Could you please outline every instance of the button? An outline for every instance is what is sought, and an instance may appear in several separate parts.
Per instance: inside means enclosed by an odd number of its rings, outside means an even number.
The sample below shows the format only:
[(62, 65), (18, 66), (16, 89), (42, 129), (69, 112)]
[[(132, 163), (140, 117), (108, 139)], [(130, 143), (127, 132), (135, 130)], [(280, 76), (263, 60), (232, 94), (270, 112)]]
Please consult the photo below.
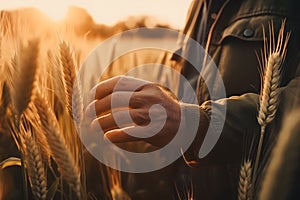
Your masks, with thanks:
[(254, 30), (250, 29), (245, 29), (243, 33), (243, 36), (247, 38), (252, 37), (254, 34)]
[(216, 13), (212, 13), (211, 16), (211, 17), (214, 21), (217, 17), (217, 14)]

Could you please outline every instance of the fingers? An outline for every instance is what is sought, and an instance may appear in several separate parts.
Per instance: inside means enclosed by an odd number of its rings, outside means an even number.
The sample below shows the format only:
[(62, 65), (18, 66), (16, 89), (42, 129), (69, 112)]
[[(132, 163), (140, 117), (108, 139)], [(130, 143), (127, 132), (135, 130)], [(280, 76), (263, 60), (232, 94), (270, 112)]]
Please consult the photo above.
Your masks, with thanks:
[(147, 133), (151, 132), (151, 127), (147, 126), (138, 126), (132, 125), (134, 126), (124, 127), (126, 128), (112, 130), (110, 131), (105, 133), (104, 137), (114, 143), (120, 143), (131, 142), (135, 141), (146, 140), (147, 142), (147, 139), (152, 137), (153, 135)]
[(119, 91), (121, 92), (115, 92), (106, 96), (103, 98), (93, 102), (89, 104), (86, 110), (86, 115), (93, 117), (93, 114), (96, 114), (98, 116), (104, 115), (109, 113), (111, 110), (116, 109), (128, 108), (129, 106), (129, 101), (133, 94), (132, 92), (125, 92)]
[[(141, 140), (148, 141), (151, 143), (160, 145), (163, 137), (167, 137), (166, 141), (170, 141), (168, 139), (173, 137), (176, 132), (178, 121), (180, 121), (180, 107), (176, 99), (172, 97), (160, 87), (152, 83), (138, 79), (123, 76), (119, 76), (102, 82), (95, 86), (91, 92), (93, 102), (89, 104), (86, 110), (86, 114), (88, 115), (87, 122), (91, 126), (93, 130), (104, 133), (106, 138), (116, 143)], [(166, 125), (166, 122), (168, 124), (172, 123), (172, 125)], [(164, 129), (165, 126), (170, 128)], [(89, 120), (93, 120), (91, 124)]]
[(131, 77), (123, 76), (119, 76), (103, 81), (97, 84), (91, 91), (91, 99), (101, 99), (105, 97), (114, 92), (119, 91), (135, 91), (141, 87), (142, 86), (150, 83), (150, 82), (135, 78)]
[(139, 138), (131, 136), (126, 133), (127, 131), (134, 130), (134, 126), (125, 128), (121, 129), (118, 129), (107, 132), (104, 136), (107, 139), (114, 143), (118, 143), (131, 142), (140, 140)]
[(129, 110), (119, 110), (113, 111), (110, 113), (100, 117), (94, 120), (93, 121), (91, 125), (93, 129), (94, 130), (98, 130), (101, 128), (102, 131), (106, 132), (115, 129), (119, 129), (135, 125), (139, 125), (144, 126), (142, 125), (147, 125), (151, 120), (146, 110), (140, 109), (131, 109)]

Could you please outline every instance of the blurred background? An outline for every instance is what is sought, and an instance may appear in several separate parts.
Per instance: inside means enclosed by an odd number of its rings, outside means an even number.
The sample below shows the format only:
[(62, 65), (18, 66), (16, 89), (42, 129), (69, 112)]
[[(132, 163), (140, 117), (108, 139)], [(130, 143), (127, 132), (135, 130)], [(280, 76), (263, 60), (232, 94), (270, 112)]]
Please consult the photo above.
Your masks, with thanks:
[[(40, 10), (53, 20), (58, 21), (72, 17), (77, 14), (82, 17), (85, 13), (85, 18), (91, 17), (95, 23), (103, 24), (111, 26), (121, 21), (127, 21), (128, 25), (133, 25), (127, 20), (132, 21), (137, 20), (137, 18), (145, 18), (146, 15), (150, 18), (147, 22), (149, 26), (153, 26), (158, 23), (170, 26), (176, 29), (182, 28), (184, 24), (186, 14), (191, 0), (180, 0), (176, 1), (168, 0), (154, 0), (150, 1), (146, 0), (113, 0), (109, 1), (101, 0), (93, 1), (95, 0), (67, 0), (63, 1), (57, 0), (49, 1), (27, 0), (9, 0), (11, 1), (0, 0), (0, 10), (9, 10), (32, 7)], [(78, 10), (74, 10), (74, 6), (79, 8)], [(75, 19), (79, 20), (80, 18)]]
[[(80, 48), (80, 62), (81, 64), (88, 54), (93, 49), (102, 41), (118, 33), (131, 29), (143, 27), (149, 28), (158, 27), (168, 28), (174, 30), (181, 30), (184, 25), (186, 16), (191, 0), (180, 0), (176, 1), (168, 0), (113, 0), (109, 1), (99, 0), (68, 0), (64, 1), (56, 0), (51, 1), (29, 0), (0, 0), (0, 16), (1, 34), (3, 37), (3, 45), (7, 46), (8, 55), (11, 55), (10, 50), (14, 51), (18, 38), (24, 41), (34, 38), (43, 38), (43, 47), (47, 47), (46, 50), (59, 40), (67, 40), (75, 50)], [(177, 40), (177, 35), (164, 35), (152, 42), (160, 42), (165, 39), (175, 44)], [(174, 46), (174, 51), (178, 48)]]

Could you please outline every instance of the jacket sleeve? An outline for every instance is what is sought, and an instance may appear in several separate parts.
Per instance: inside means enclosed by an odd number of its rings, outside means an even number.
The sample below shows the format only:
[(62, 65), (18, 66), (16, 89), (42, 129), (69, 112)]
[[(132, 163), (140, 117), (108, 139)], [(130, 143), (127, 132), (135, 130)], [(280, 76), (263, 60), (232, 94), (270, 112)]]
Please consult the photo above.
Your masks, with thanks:
[[(194, 141), (184, 156), (189, 165), (201, 164), (201, 162), (207, 163), (226, 162), (239, 159), (243, 148), (243, 139), (246, 133), (252, 134), (256, 130), (258, 130), (258, 124), (256, 119), (259, 97), (259, 95), (252, 93), (248, 93), (241, 96), (234, 96), (229, 98), (216, 101), (206, 101), (201, 106), (197, 106), (186, 105), (189, 107), (184, 114), (187, 119), (187, 127), (189, 127), (188, 123), (192, 121), (188, 119), (192, 116), (191, 112), (200, 112), (200, 121), (197, 135)], [(199, 151), (207, 132), (207, 128), (210, 122), (213, 127), (214, 125), (214, 121), (210, 120), (212, 106), (214, 106), (214, 114), (219, 115), (223, 115), (224, 113), (220, 111), (226, 107), (225, 121), (220, 137), (209, 154), (200, 160), (198, 156)], [(213, 133), (209, 132), (209, 134), (217, 134)], [(218, 116), (221, 118), (224, 116)]]
[[(188, 149), (184, 155), (186, 161), (188, 165), (193, 166), (216, 163), (239, 162), (243, 155), (245, 139), (250, 139), (257, 134), (259, 134), (260, 127), (257, 121), (257, 117), (259, 101), (259, 94), (247, 93), (240, 96), (235, 96), (221, 100), (204, 102), (201, 106), (185, 105), (190, 108), (186, 109), (184, 113), (187, 120), (187, 127), (193, 112), (200, 112), (200, 121), (197, 135), (189, 149)], [(216, 113), (220, 114), (223, 112), (218, 112), (218, 108), (220, 109), (226, 105), (225, 122), (219, 138), (216, 144), (207, 156), (201, 159), (198, 156), (199, 150), (207, 133), (206, 131), (209, 123), (215, 123), (210, 120), (211, 110), (213, 104), (217, 109)], [(280, 88), (279, 103), (275, 121), (275, 123), (281, 123), (283, 117), (296, 107), (300, 107), (300, 77), (295, 78), (285, 87)], [(279, 128), (281, 126), (275, 125)]]

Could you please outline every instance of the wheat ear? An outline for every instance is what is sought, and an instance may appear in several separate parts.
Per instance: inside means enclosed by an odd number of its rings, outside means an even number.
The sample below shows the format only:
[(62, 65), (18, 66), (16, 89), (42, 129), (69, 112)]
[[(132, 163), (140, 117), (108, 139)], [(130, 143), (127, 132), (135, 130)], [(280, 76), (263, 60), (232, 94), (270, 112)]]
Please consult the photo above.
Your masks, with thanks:
[(238, 192), (238, 199), (241, 200), (249, 200), (251, 199), (251, 195), (252, 179), (251, 181), (252, 173), (252, 169), (251, 162), (250, 160), (246, 160), (245, 162), (244, 160), (242, 167), (241, 165), (240, 176)]
[(48, 101), (39, 94), (37, 94), (35, 100), (34, 98), (34, 103), (37, 109), (40, 119), (41, 123), (44, 128), (47, 140), (50, 148), (51, 154), (58, 166), (58, 169), (62, 177), (73, 189), (76, 193), (79, 198), (81, 197), (80, 193), (81, 189), (80, 184), (80, 174), (78, 168), (70, 151), (67, 147), (65, 139), (61, 133), (59, 127), (58, 123), (55, 116), (53, 112), (50, 108)]
[(23, 144), (25, 152), (25, 162), (29, 178), (32, 191), (36, 199), (42, 200), (46, 199), (47, 191), (47, 184), (46, 175), (39, 149), (35, 141), (35, 140), (32, 136), (30, 131), (28, 132), (23, 132), (22, 137), (23, 135)]
[(260, 102), (258, 115), (257, 120), (261, 127), (259, 143), (257, 149), (256, 157), (253, 172), (253, 179), (255, 180), (258, 168), (262, 146), (264, 138), (266, 126), (274, 119), (277, 110), (278, 104), (278, 97), (281, 78), (282, 65), (286, 55), (288, 41), (290, 36), (289, 32), (284, 39), (284, 31), (285, 21), (284, 21), (279, 32), (278, 37), (277, 43), (275, 46), (275, 40), (273, 24), (270, 25), (269, 32), (271, 33), (269, 45), (265, 39), (264, 51), (264, 55), (265, 71), (263, 81), (262, 90), (260, 96)]
[(79, 127), (83, 119), (83, 100), (81, 88), (79, 79), (77, 79), (74, 84), (73, 97), (74, 97), (72, 102), (73, 108), (73, 117), (78, 127)]
[(284, 121), (283, 126), (278, 138), (277, 143), (273, 150), (270, 161), (266, 171), (259, 196), (259, 199), (263, 200), (284, 199), (289, 199), (293, 190), (296, 191), (297, 185), (292, 183), (298, 178), (296, 175), (299, 171), (300, 164), (299, 160), (300, 156), (300, 136), (299, 132), (300, 128), (300, 112), (299, 108), (291, 113), (287, 112), (288, 115)]
[(63, 72), (64, 84), (65, 88), (65, 92), (67, 99), (67, 105), (70, 113), (72, 116), (72, 99), (73, 87), (74, 81), (76, 77), (74, 61), (72, 55), (71, 51), (69, 47), (66, 42), (63, 42), (59, 44), (60, 50), (60, 61), (62, 66)]
[(71, 117), (72, 115), (77, 124), (80, 124), (82, 120), (83, 116), (83, 104), (80, 87), (79, 81), (75, 81), (76, 77), (76, 69), (74, 59), (70, 48), (66, 42), (62, 42), (60, 45), (60, 59), (63, 70), (64, 83), (68, 109), (70, 113)]
[(39, 49), (38, 44), (39, 46), (39, 44), (38, 40), (32, 40), (28, 42), (28, 45), (25, 49), (24, 46), (21, 50), (21, 56), (18, 63), (17, 73), (16, 78), (14, 84), (13, 97), (14, 103), (17, 113), (19, 117), (24, 112), (28, 105), (31, 100), (32, 94), (35, 87), (36, 77), (38, 65), (37, 61)]
[(41, 154), (43, 161), (45, 164), (49, 164), (51, 163), (50, 158), (50, 149), (48, 144), (47, 139), (44, 132), (43, 127), (40, 126), (39, 116), (35, 113), (39, 113), (38, 112), (36, 108), (32, 102), (28, 105), (28, 108), (24, 111), (24, 116), (29, 123), (31, 124), (34, 136), (35, 140), (36, 138), (36, 143), (41, 152)]
[(55, 80), (54, 83), (54, 90), (57, 100), (53, 101), (56, 103), (59, 103), (63, 105), (67, 105), (65, 97), (65, 93), (64, 86), (63, 77), (62, 66), (61, 66), (59, 57), (51, 51), (48, 51), (47, 53), (48, 63), (48, 67), (54, 68), (53, 69), (53, 79)]

